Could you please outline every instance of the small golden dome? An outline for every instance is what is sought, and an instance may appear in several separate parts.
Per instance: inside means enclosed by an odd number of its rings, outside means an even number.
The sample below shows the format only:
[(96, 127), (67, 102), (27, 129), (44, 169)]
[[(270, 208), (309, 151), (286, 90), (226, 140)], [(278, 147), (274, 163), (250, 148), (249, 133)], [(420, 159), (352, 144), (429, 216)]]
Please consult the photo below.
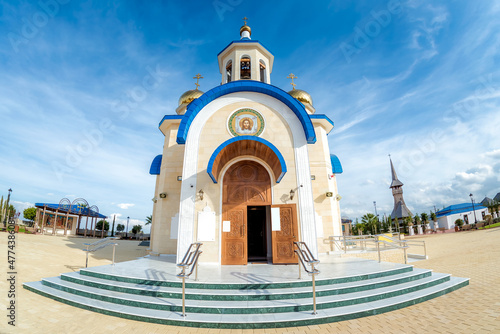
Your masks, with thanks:
[(242, 35), (243, 31), (248, 31), (251, 36), (251, 29), (248, 25), (244, 24), (240, 29), (240, 36)]
[(313, 104), (311, 95), (305, 91), (298, 89), (294, 89), (288, 92), (288, 94), (289, 94), (294, 98), (303, 103), (308, 103), (311, 105)]
[(204, 94), (205, 93), (197, 89), (194, 90), (189, 90), (182, 94), (180, 98), (179, 99), (179, 106), (183, 104), (183, 103), (187, 103), (188, 104), (193, 101), (193, 100), (198, 98)]

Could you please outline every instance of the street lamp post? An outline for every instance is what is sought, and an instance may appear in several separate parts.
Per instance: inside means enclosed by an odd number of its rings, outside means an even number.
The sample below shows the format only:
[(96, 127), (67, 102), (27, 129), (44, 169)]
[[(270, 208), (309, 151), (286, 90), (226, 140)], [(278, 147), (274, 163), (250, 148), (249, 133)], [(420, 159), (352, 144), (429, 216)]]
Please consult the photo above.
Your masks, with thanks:
[(128, 231), (129, 221), (129, 217), (127, 217), (127, 225), (126, 234), (126, 238), (128, 238)]
[(115, 220), (116, 216), (115, 214), (113, 218), (112, 228), (111, 237), (114, 237)]
[(475, 224), (477, 224), (477, 220), (474, 206), (473, 194), (471, 192), (470, 195), (469, 195), (471, 199), (472, 206), (474, 214), (475, 222)]
[(9, 210), (9, 205), (10, 197), (12, 190), (10, 187), (8, 191), (8, 196), (5, 208), (5, 213), (4, 220), (3, 222), (5, 228), (8, 220)]

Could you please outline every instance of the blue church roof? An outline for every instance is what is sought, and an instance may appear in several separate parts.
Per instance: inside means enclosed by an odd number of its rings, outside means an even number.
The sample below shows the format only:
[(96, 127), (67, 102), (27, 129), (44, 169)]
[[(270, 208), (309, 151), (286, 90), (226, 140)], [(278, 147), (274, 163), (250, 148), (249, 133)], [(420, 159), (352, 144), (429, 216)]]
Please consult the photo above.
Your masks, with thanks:
[(343, 173), (343, 169), (339, 159), (336, 155), (332, 154), (330, 155), (332, 167), (332, 173), (335, 174), (339, 174)]
[[(463, 204), (458, 204), (449, 206), (435, 213), (438, 218), (440, 217), (447, 216), (454, 214), (473, 211), (473, 208), (472, 203), (461, 203)], [(487, 208), (478, 203), (474, 204), (474, 210), (478, 210), (485, 209)]]
[(265, 94), (274, 97), (289, 107), (295, 114), (298, 118), (304, 130), (305, 136), (308, 144), (314, 144), (317, 140), (312, 122), (303, 105), (283, 90), (273, 85), (251, 80), (237, 80), (214, 88), (205, 93), (200, 97), (194, 100), (187, 106), (187, 110), (182, 119), (178, 129), (177, 144), (185, 144), (188, 132), (191, 124), (199, 112), (208, 104), (219, 97), (236, 92), (255, 92)]
[(162, 154), (158, 155), (153, 159), (150, 169), (150, 172), (148, 172), (152, 175), (160, 175), (160, 172), (162, 160)]

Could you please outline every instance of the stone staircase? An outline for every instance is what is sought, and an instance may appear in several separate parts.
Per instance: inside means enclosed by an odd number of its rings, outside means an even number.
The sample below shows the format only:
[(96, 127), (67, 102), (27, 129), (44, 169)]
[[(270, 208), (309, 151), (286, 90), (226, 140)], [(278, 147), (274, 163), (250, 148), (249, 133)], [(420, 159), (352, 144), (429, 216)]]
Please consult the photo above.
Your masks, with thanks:
[[(258, 273), (252, 273), (252, 266), (241, 266), (245, 272), (240, 274), (234, 266), (227, 266), (234, 278), (217, 278), (218, 267), (204, 270), (200, 264), (200, 274), (213, 275), (211, 280), (199, 281), (189, 280), (186, 284), (186, 317), (182, 317), (182, 292), (180, 280), (175, 277), (175, 264), (170, 264), (168, 269), (173, 271), (169, 275), (167, 269), (153, 272), (162, 276), (161, 280), (151, 278), (151, 271), (146, 275), (142, 267), (128, 263), (129, 268), (138, 268), (136, 272), (127, 272), (127, 264), (121, 265), (89, 268), (36, 282), (25, 283), (23, 288), (70, 305), (105, 314), (135, 320), (169, 325), (214, 328), (269, 328), (302, 326), (340, 321), (378, 314), (402, 308), (434, 298), (468, 285), (468, 279), (452, 277), (427, 270), (414, 268), (408, 265), (380, 264), (374, 261), (363, 260), (344, 268), (344, 275), (333, 275), (336, 263), (319, 264), (325, 269), (316, 279), (317, 314), (312, 316), (313, 304), (310, 276), (297, 280), (297, 266), (278, 266), (260, 265), (257, 269)], [(266, 267), (274, 272), (273, 277), (264, 275)], [(259, 278), (248, 281), (248, 277)]]

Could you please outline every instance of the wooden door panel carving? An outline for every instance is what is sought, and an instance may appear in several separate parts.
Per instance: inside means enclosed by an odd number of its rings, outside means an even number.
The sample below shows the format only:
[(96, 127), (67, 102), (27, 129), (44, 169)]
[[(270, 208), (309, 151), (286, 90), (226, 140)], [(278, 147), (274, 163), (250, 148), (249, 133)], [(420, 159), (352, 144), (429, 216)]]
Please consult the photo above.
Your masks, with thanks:
[(298, 259), (294, 251), (294, 241), (298, 241), (298, 230), (296, 210), (296, 204), (287, 204), (285, 205), (273, 205), (272, 208), (280, 208), (280, 231), (272, 231), (273, 257), (273, 263), (279, 264), (294, 263), (298, 263)]
[(246, 206), (236, 206), (234, 207), (226, 206), (226, 212), (223, 212), (223, 221), (230, 221), (230, 232), (222, 232), (222, 264), (226, 264), (239, 265), (247, 263), (247, 251), (246, 228)]

